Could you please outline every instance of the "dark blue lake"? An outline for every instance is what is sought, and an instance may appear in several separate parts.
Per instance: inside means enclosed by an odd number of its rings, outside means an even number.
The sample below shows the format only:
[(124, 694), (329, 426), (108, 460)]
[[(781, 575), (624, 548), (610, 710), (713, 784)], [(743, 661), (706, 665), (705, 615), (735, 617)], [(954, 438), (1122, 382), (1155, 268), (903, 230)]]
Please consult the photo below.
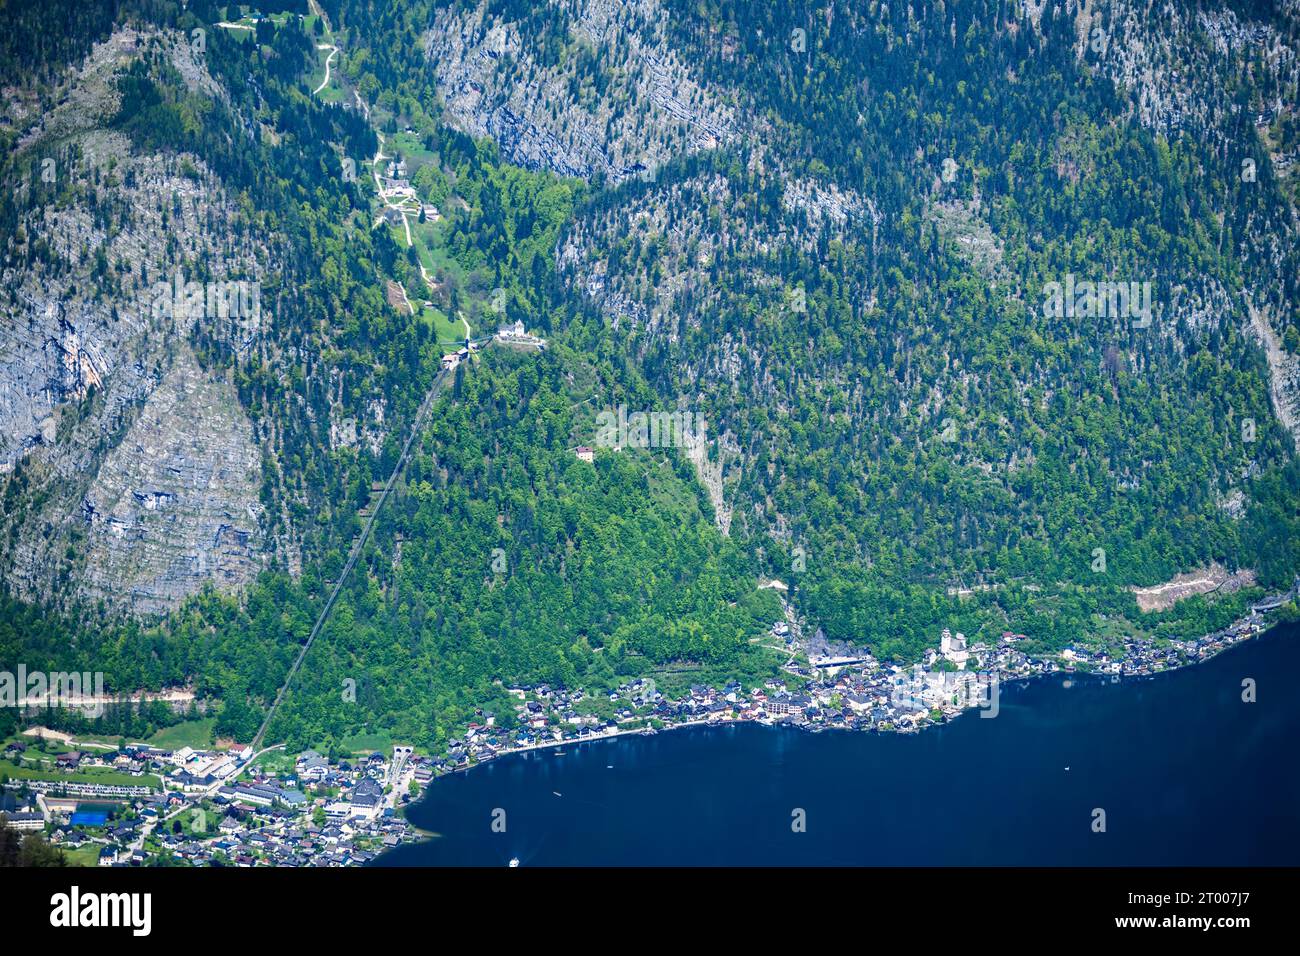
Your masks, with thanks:
[[(984, 720), (972, 711), (948, 725), (912, 735), (804, 731), (748, 725), (682, 730), (566, 746), (564, 757), (545, 751), (514, 755), (436, 781), (409, 815), (414, 823), (441, 836), (387, 853), (384, 865), (504, 865), (514, 856), (524, 865), (1011, 865), (1300, 865), (1300, 693), (1300, 627), (1286, 625), (1206, 662), (1151, 679), (1127, 680), (1045, 678), (1002, 689), (999, 716)], [(1257, 703), (1242, 702), (1244, 678), (1257, 681)], [(493, 833), (490, 825), (496, 808), (505, 810), (506, 833)], [(791, 832), (795, 808), (806, 813), (806, 833)], [(1105, 810), (1105, 833), (1092, 831), (1095, 808)]]

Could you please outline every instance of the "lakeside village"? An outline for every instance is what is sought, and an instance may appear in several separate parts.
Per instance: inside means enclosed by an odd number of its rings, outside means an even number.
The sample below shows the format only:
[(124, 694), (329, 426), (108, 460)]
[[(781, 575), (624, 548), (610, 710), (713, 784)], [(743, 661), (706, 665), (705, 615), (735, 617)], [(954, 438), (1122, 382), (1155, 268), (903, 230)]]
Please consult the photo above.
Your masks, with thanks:
[(420, 837), (398, 810), (416, 797), (419, 787), (434, 779), (433, 763), (404, 746), (336, 762), (310, 750), (291, 758), (275, 747), (255, 757), (248, 745), (234, 745), (225, 750), (167, 749), (142, 744), (110, 745), (73, 741), (35, 727), (23, 739), (7, 743), (0, 756), (5, 763), (30, 770), (52, 761), (60, 777), (30, 773), (8, 782), (0, 796), (0, 815), (9, 827), (21, 831), (40, 831), (75, 864), (106, 866), (148, 865), (159, 861), (183, 865), (266, 866), (342, 866), (364, 864), (391, 848)]
[[(547, 748), (562, 756), (565, 745), (626, 734), (731, 722), (787, 725), (815, 732), (830, 729), (912, 733), (975, 708), (996, 717), (999, 682), (1079, 672), (1121, 677), (1151, 675), (1204, 660), (1265, 630), (1267, 613), (1293, 599), (1300, 587), (1253, 607), (1248, 616), (1219, 632), (1185, 641), (1126, 640), (1120, 656), (1069, 647), (1052, 659), (1034, 659), (1017, 648), (1025, 636), (1005, 631), (995, 643), (973, 642), (945, 628), (938, 648), (910, 667), (883, 664), (863, 652), (851, 657), (818, 653), (819, 636), (806, 643), (798, 617), (782, 596), (784, 616), (770, 627), (767, 646), (786, 652), (788, 680), (772, 679), (747, 691), (736, 681), (720, 688), (693, 685), (682, 699), (668, 700), (650, 679), (635, 679), (609, 692), (593, 714), (592, 699), (584, 693), (545, 685), (507, 688), (516, 701), (517, 727), (507, 732), (485, 713), (439, 756), (422, 755), (403, 745), (335, 762), (312, 750), (293, 756), (273, 747), (254, 755), (247, 744), (216, 750), (77, 742), (36, 727), (2, 749), (0, 766), (19, 768), (0, 795), (0, 810), (10, 828), (37, 831), (84, 865), (121, 866), (168, 862), (181, 865), (278, 866), (347, 866), (367, 863), (389, 849), (423, 838), (401, 812), (437, 776), (466, 769), (510, 753)], [(51, 766), (59, 775), (37, 772)]]

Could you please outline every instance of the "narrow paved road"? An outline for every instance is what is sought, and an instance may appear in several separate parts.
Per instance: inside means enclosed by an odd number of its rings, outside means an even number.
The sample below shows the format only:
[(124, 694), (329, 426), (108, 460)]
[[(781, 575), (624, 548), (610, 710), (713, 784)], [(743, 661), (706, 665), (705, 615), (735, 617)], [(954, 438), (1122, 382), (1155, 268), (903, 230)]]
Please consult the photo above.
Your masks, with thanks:
[(323, 31), (329, 41), (328, 43), (317, 43), (317, 49), (328, 49), (332, 51), (326, 61), (325, 76), (321, 84), (313, 91), (313, 95), (317, 94), (328, 85), (330, 78), (330, 70), (331, 62), (338, 53), (339, 49), (336, 44), (328, 18), (316, 0), (309, 0), (309, 8), (320, 20), (323, 26)]

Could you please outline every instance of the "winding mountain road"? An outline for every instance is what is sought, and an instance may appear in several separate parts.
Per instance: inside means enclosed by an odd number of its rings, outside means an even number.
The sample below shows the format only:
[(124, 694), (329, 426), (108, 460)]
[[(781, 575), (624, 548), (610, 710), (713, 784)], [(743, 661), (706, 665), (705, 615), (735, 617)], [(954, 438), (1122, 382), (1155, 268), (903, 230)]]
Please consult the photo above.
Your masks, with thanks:
[(325, 49), (332, 50), (325, 63), (325, 72), (323, 80), (317, 88), (313, 91), (313, 95), (319, 94), (330, 83), (330, 75), (331, 63), (339, 51), (338, 47), (331, 44), (317, 44), (317, 49)]

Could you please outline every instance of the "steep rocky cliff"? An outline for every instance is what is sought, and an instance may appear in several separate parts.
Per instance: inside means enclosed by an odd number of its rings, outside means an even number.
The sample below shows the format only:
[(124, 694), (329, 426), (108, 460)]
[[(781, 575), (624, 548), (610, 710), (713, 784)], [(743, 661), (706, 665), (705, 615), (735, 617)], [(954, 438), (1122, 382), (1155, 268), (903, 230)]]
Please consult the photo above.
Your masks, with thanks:
[(495, 138), (513, 163), (588, 178), (599, 174), (610, 181), (649, 174), (673, 156), (687, 150), (716, 148), (734, 138), (734, 113), (719, 96), (696, 81), (680, 57), (666, 43), (663, 12), (656, 0), (617, 3), (612, 0), (553, 0), (521, 21), (491, 15), (487, 3), (464, 9), (441, 7), (423, 39), (425, 53), (437, 77), (439, 92), (451, 117), (470, 133)]
[(0, 468), (20, 490), (3, 519), (8, 539), (2, 572), (18, 594), (51, 601), (98, 600), (140, 612), (166, 611), (208, 582), (227, 588), (246, 583), (265, 560), (260, 516), (261, 452), (225, 372), (208, 372), (196, 360), (189, 341), (195, 324), (237, 353), (255, 347), (260, 321), (259, 285), (268, 267), (268, 250), (238, 226), (242, 214), (226, 200), (220, 183), (197, 157), (137, 152), (122, 134), (105, 130), (121, 99), (115, 80), (132, 60), (144, 56), (164, 57), (192, 88), (214, 96), (220, 92), (181, 37), (122, 28), (64, 77), (54, 110), (25, 118), (16, 165), (29, 173), (16, 187), (26, 212), (4, 251), (0, 317)]

